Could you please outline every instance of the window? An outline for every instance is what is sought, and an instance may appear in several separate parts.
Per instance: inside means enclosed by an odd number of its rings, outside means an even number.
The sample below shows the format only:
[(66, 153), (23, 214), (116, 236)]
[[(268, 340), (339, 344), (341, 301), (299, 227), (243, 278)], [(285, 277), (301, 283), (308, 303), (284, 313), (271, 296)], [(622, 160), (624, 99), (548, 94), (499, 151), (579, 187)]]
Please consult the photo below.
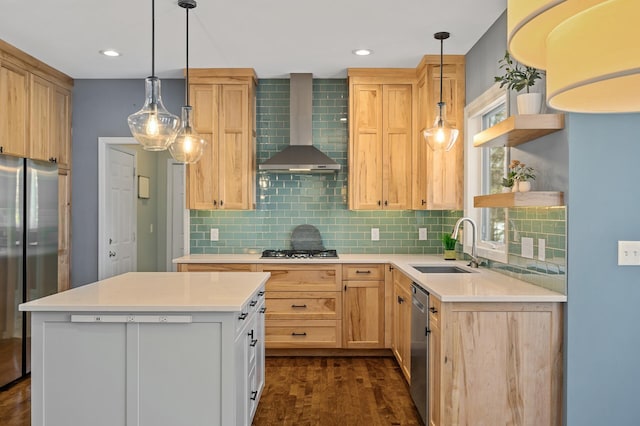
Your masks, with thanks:
[[(478, 225), (478, 253), (480, 257), (506, 262), (507, 258), (507, 230), (508, 216), (507, 209), (497, 208), (489, 208), (479, 209), (473, 207), (473, 196), (484, 194), (498, 193), (502, 191), (502, 179), (506, 174), (509, 157), (508, 149), (503, 147), (497, 148), (473, 148), (473, 135), (506, 119), (508, 115), (508, 101), (507, 92), (496, 85), (465, 107), (466, 131), (465, 151), (468, 155), (465, 164), (465, 215), (474, 219)], [(470, 245), (472, 239), (465, 237), (464, 246)], [(464, 249), (470, 250), (470, 247)]]

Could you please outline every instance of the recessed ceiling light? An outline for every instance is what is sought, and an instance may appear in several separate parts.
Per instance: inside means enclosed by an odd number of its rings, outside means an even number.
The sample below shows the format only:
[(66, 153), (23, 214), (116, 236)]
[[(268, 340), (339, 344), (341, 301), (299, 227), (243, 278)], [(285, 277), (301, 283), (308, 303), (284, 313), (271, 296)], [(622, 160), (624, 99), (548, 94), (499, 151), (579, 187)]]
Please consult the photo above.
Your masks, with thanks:
[(373, 53), (373, 51), (369, 49), (355, 49), (357, 50), (353, 50), (353, 54), (360, 56), (365, 56), (369, 55)]
[(117, 57), (121, 55), (119, 52), (113, 49), (106, 49), (104, 50), (100, 50), (100, 53), (103, 55), (111, 57)]

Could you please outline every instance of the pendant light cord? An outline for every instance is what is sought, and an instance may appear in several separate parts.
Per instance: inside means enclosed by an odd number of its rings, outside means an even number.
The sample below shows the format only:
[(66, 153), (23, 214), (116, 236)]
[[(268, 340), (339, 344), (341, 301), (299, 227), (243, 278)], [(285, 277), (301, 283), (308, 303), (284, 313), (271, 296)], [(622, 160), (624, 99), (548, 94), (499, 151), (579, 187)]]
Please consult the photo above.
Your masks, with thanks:
[(440, 111), (442, 108), (442, 102), (443, 82), (443, 39), (440, 40), (441, 45), (440, 60), (440, 101), (439, 103), (440, 107)]
[(155, 78), (155, 0), (152, 0), (152, 54), (152, 71), (151, 76)]
[(185, 92), (186, 106), (190, 106), (189, 91), (190, 91), (189, 86), (189, 8), (185, 8), (186, 12), (186, 79), (185, 83), (186, 85)]

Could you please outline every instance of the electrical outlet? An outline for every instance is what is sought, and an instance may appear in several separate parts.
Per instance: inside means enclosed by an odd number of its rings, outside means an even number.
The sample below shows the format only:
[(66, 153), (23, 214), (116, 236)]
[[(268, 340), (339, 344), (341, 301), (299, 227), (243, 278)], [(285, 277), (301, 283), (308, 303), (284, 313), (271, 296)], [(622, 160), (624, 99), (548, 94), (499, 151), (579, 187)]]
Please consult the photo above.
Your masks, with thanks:
[(533, 238), (526, 237), (522, 237), (521, 240), (521, 256), (527, 258), (533, 259), (534, 257), (533, 242)]
[(546, 248), (546, 240), (544, 239), (538, 239), (538, 259), (541, 261), (545, 261), (546, 257), (546, 252), (545, 254)]
[(371, 240), (374, 241), (378, 241), (380, 240), (379, 229), (380, 228), (371, 228)]
[(640, 266), (640, 241), (618, 241), (618, 265), (633, 265)]
[(427, 240), (427, 228), (419, 228), (419, 240)]
[(219, 239), (219, 230), (216, 228), (211, 228), (210, 231), (210, 241), (218, 241)]

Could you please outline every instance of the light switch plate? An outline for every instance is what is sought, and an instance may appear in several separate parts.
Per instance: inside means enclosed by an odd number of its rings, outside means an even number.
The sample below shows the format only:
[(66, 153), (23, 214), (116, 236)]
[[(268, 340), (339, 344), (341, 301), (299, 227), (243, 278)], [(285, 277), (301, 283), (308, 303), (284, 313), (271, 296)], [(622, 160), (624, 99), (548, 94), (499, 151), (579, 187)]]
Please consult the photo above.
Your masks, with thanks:
[(545, 261), (546, 257), (546, 240), (544, 239), (538, 239), (538, 259), (541, 261)]
[(631, 265), (640, 266), (640, 241), (618, 241), (618, 265)]
[(219, 230), (216, 228), (211, 228), (210, 231), (210, 241), (218, 241), (219, 239)]
[(534, 257), (533, 242), (533, 238), (527, 237), (522, 237), (521, 240), (521, 256), (527, 258), (533, 259)]
[(427, 240), (427, 228), (419, 228), (419, 240)]
[(379, 241), (380, 237), (379, 232), (379, 228), (371, 228), (371, 240), (374, 241)]

